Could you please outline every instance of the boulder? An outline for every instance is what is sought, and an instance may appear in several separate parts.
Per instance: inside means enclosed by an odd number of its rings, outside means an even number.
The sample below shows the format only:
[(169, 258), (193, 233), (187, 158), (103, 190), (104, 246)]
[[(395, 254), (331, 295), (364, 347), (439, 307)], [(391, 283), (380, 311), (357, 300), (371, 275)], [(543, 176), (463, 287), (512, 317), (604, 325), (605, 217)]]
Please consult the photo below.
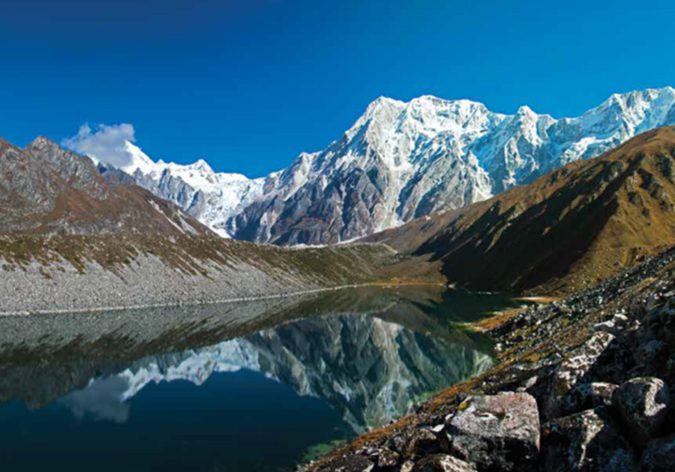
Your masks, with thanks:
[(389, 449), (400, 452), (404, 450), (406, 444), (406, 440), (404, 438), (401, 434), (396, 434), (388, 439), (386, 444)]
[(673, 435), (651, 441), (647, 446), (643, 454), (641, 464), (641, 469), (645, 472), (671, 472), (675, 467), (675, 434)]
[(632, 379), (620, 385), (613, 394), (612, 403), (617, 412), (629, 438), (636, 447), (643, 448), (649, 440), (663, 431), (667, 423), (669, 411), (669, 393), (666, 385), (661, 379), (650, 377), (641, 377)]
[(472, 465), (455, 457), (445, 454), (436, 454), (427, 456), (416, 463), (411, 472), (476, 472), (476, 468)]
[(546, 418), (553, 418), (559, 415), (561, 409), (560, 400), (566, 396), (572, 389), (588, 372), (600, 356), (615, 338), (613, 334), (608, 333), (604, 331), (597, 331), (585, 343), (578, 347), (565, 359), (560, 364), (556, 369), (553, 375), (551, 389), (548, 395), (548, 400), (545, 405), (545, 412)]
[(540, 469), (549, 472), (564, 472), (572, 470), (583, 470), (603, 472), (626, 471), (634, 470), (635, 457), (629, 444), (615, 429), (605, 422), (595, 410), (587, 410), (576, 414), (553, 420), (545, 424), (542, 429), (542, 436)]
[(416, 430), (412, 433), (405, 446), (404, 452), (406, 457), (417, 457), (437, 452), (439, 452), (440, 448), (439, 442), (435, 433), (429, 429), (425, 428), (421, 428)]
[(523, 471), (533, 469), (539, 449), (539, 416), (536, 401), (532, 396), (526, 393), (501, 392), (497, 395), (490, 396), (486, 395), (470, 396), (460, 404), (456, 413), (449, 417), (444, 431), (447, 436), (448, 452), (464, 460), (476, 464), (477, 470)]
[(414, 463), (413, 461), (409, 460), (407, 461), (405, 461), (401, 466), (398, 472), (412, 472), (413, 469), (415, 464)]
[(383, 449), (378, 452), (377, 459), (377, 463), (378, 469), (385, 470), (389, 470), (394, 468), (399, 463), (400, 459), (400, 455), (396, 452), (389, 449)]

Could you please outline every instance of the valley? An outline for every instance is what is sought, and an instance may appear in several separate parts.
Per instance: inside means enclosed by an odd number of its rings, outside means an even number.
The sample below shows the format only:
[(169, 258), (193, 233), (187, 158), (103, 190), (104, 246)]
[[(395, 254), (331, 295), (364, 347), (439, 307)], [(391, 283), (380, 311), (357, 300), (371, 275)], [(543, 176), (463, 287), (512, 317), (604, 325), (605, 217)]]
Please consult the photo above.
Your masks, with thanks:
[(671, 2), (497, 2), (374, 0), (307, 1), (81, 0), (25, 0), (2, 3), (0, 105), (0, 472), (675, 472), (675, 82), (675, 10)]
[[(81, 435), (112, 435), (145, 468), (211, 464), (248, 470), (359, 471), (577, 470), (605, 460), (618, 470), (658, 470), (672, 451), (672, 315), (675, 226), (675, 127), (663, 127), (646, 131), (597, 156), (576, 160), (542, 175), (528, 174), (531, 182), (447, 211), (433, 211), (369, 235), (381, 226), (367, 226), (364, 237), (334, 245), (282, 245), (304, 241), (319, 242), (311, 233), (265, 244), (223, 237), (179, 206), (137, 185), (139, 176), (95, 162), (41, 136), (23, 149), (0, 141), (0, 171), (7, 177), (0, 188), (0, 374), (0, 413), (10, 420), (0, 432), (9, 448), (20, 424), (35, 421), (18, 446), (53, 437), (53, 423), (73, 430), (70, 443), (84, 440)], [(287, 434), (287, 448), (280, 450), (268, 441), (264, 461), (248, 446), (257, 434), (248, 422), (212, 398), (228, 398), (227, 405), (252, 412), (250, 418), (270, 434)], [(175, 412), (178, 430), (162, 430), (162, 415), (149, 406), (156, 401)], [(151, 434), (158, 441), (147, 455), (126, 439)], [(178, 447), (174, 437), (186, 431), (193, 449)], [(206, 405), (199, 422), (187, 413), (192, 405)], [(97, 442), (91, 456), (94, 462), (110, 453)], [(39, 460), (58, 460), (59, 451), (45, 451)], [(205, 430), (218, 439), (215, 443), (198, 439)], [(66, 463), (62, 466), (91, 468), (89, 462)], [(656, 418), (640, 407), (655, 404)], [(107, 464), (115, 471), (126, 461)], [(235, 418), (230, 429), (220, 423)]]

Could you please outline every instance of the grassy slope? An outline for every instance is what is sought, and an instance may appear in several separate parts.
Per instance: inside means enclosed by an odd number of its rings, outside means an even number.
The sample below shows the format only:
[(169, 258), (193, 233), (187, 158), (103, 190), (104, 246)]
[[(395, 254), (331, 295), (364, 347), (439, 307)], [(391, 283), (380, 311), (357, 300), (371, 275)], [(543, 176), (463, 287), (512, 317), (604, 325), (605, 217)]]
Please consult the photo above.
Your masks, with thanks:
[(144, 236), (107, 235), (95, 236), (62, 235), (42, 236), (0, 236), (0, 268), (7, 270), (23, 270), (33, 263), (40, 264), (47, 278), (52, 269), (65, 261), (84, 274), (91, 263), (113, 272), (121, 272), (140, 255), (149, 254), (159, 257), (166, 265), (186, 274), (208, 276), (208, 267), (235, 268), (242, 263), (262, 269), (281, 271), (289, 275), (294, 274), (329, 285), (389, 280), (398, 272), (396, 268), (398, 263), (395, 252), (383, 245), (359, 244), (332, 247), (295, 249), (226, 240), (216, 236), (183, 236), (179, 238), (168, 238)]

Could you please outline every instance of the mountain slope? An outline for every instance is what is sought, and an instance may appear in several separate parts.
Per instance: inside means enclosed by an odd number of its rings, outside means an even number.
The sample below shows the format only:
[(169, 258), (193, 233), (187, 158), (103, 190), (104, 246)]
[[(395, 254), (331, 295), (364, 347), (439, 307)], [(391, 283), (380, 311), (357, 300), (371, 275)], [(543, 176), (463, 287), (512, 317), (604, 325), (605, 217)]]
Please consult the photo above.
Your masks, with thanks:
[(575, 162), (538, 179), (530, 185), (515, 188), (489, 200), (431, 217), (421, 218), (399, 228), (383, 232), (366, 239), (387, 243), (402, 251), (431, 255), (432, 259), (442, 261), (443, 271), (451, 282), (483, 290), (525, 290), (567, 292), (611, 275), (634, 263), (643, 255), (655, 253), (675, 243), (675, 128), (669, 127), (647, 132), (595, 159)]
[(4, 141), (0, 142), (0, 248), (0, 312), (59, 311), (221, 301), (242, 298), (280, 295), (374, 281), (386, 276), (379, 270), (395, 260), (393, 250), (383, 246), (357, 245), (334, 248), (298, 250), (230, 241), (221, 238), (172, 203), (165, 201), (129, 181), (118, 170), (99, 170), (90, 159), (65, 150), (45, 138), (39, 138), (22, 150)]
[(399, 225), (417, 217), (464, 206), (484, 199), (516, 185), (530, 182), (544, 173), (573, 161), (593, 157), (644, 131), (675, 122), (675, 89), (669, 88), (612, 95), (606, 102), (576, 118), (555, 119), (548, 115), (539, 115), (522, 106), (514, 116), (491, 112), (483, 104), (466, 100), (444, 100), (429, 96), (419, 97), (407, 103), (384, 98), (376, 100), (342, 138), (320, 152), (300, 155), (292, 166), (266, 179), (262, 198), (248, 206), (236, 219), (236, 238), (287, 244), (308, 243), (330, 243), (354, 238)]
[(246, 206), (260, 197), (264, 179), (249, 179), (241, 174), (223, 173), (216, 173), (203, 159), (189, 165), (183, 165), (161, 161), (155, 162), (136, 145), (127, 141), (124, 148), (129, 158), (129, 163), (120, 169), (134, 178), (137, 184), (160, 197), (173, 202), (221, 236), (228, 237), (235, 231), (234, 218)]
[(114, 183), (104, 178), (90, 159), (65, 150), (47, 139), (40, 137), (22, 150), (4, 141), (0, 141), (0, 172), (3, 176), (0, 186), (0, 234), (29, 232), (33, 234), (68, 233), (81, 235), (123, 233), (161, 234), (166, 237), (189, 234), (204, 235), (211, 233), (208, 229), (175, 206), (136, 186)]

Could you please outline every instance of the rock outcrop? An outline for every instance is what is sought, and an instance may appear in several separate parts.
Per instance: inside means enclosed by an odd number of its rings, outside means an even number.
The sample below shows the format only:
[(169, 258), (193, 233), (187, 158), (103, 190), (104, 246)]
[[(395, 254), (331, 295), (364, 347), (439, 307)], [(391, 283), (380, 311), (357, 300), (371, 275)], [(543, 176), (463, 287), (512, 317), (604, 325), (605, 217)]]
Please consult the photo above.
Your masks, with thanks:
[(662, 380), (657, 378), (635, 378), (624, 383), (613, 393), (612, 404), (616, 409), (624, 429), (637, 447), (644, 447), (649, 440), (663, 432), (667, 424), (669, 412), (669, 395), (668, 388)]
[(635, 465), (635, 457), (630, 446), (617, 430), (608, 423), (594, 410), (587, 410), (565, 417), (556, 419), (545, 424), (543, 428), (543, 454), (540, 460), (540, 469), (552, 472), (561, 472), (578, 470), (617, 471), (631, 471)]
[(444, 431), (446, 435), (449, 452), (476, 465), (481, 470), (526, 471), (534, 468), (539, 448), (539, 415), (535, 399), (527, 393), (501, 392), (497, 395), (490, 396), (482, 395), (469, 397), (458, 406), (458, 411), (447, 420)]

